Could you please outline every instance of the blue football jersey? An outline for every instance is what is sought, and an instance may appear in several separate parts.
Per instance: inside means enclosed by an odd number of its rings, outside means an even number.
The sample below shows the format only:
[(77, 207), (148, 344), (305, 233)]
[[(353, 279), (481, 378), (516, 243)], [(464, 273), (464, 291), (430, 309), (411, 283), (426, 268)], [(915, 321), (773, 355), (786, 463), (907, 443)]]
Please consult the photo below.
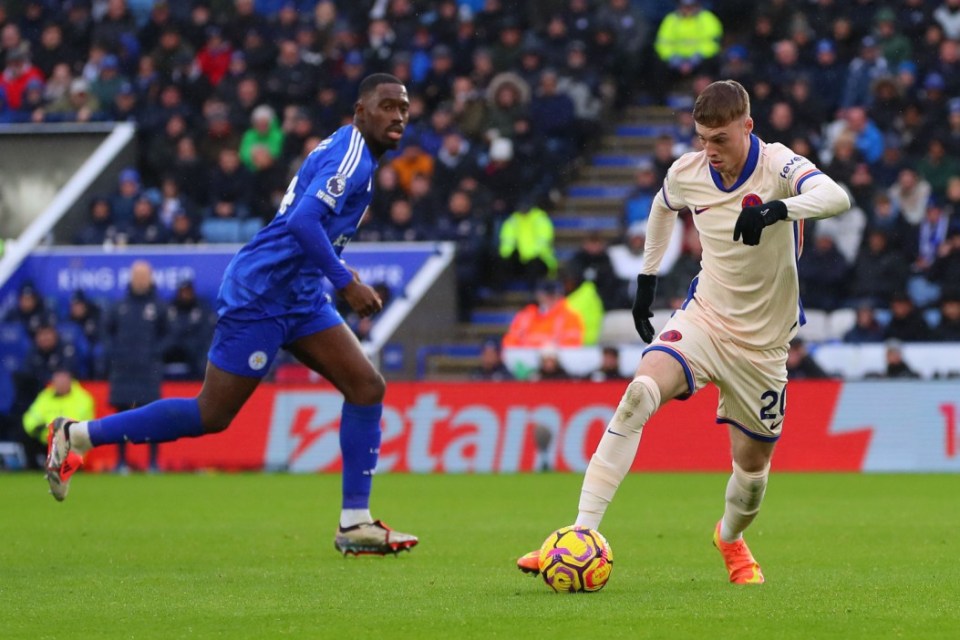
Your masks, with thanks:
[(324, 272), (306, 254), (298, 241), (287, 228), (287, 221), (291, 215), (297, 215), (297, 205), (304, 198), (316, 198), (325, 204), (316, 233), (326, 233), (338, 257), (355, 233), (362, 217), (372, 198), (372, 183), (376, 162), (358, 129), (351, 124), (339, 129), (321, 143), (310, 153), (289, 185), (274, 219), (235, 255), (226, 269), (219, 296), (219, 307), (254, 307), (263, 311), (278, 312), (314, 303), (317, 297), (323, 294)]

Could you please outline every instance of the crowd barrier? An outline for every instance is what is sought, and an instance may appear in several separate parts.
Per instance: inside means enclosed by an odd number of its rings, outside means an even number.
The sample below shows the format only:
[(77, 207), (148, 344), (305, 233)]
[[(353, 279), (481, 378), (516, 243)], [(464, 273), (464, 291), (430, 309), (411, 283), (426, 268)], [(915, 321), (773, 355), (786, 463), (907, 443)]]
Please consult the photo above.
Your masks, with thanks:
[[(555, 471), (583, 471), (624, 389), (624, 383), (555, 382), (549, 383), (391, 383), (387, 389), (379, 472), (456, 473), (505, 473), (535, 471), (546, 465)], [(773, 466), (779, 471), (815, 472), (960, 471), (957, 418), (960, 401), (960, 381), (879, 381), (875, 382), (799, 381), (788, 384), (787, 416)], [(228, 430), (220, 434), (161, 445), (161, 466), (168, 470), (279, 470), (295, 472), (339, 472), (341, 465), (338, 442), (338, 421), (342, 397), (327, 384), (299, 385), (264, 384), (256, 391)], [(730, 467), (726, 427), (716, 424), (717, 391), (711, 385), (686, 401), (666, 404), (647, 424), (633, 471), (727, 471)], [(116, 456), (111, 446), (90, 453), (87, 469), (110, 470)], [(192, 396), (200, 389), (197, 383), (166, 383), (164, 396)], [(106, 383), (89, 383), (100, 416), (108, 413)], [(132, 446), (129, 459), (135, 466), (146, 461), (145, 446)]]

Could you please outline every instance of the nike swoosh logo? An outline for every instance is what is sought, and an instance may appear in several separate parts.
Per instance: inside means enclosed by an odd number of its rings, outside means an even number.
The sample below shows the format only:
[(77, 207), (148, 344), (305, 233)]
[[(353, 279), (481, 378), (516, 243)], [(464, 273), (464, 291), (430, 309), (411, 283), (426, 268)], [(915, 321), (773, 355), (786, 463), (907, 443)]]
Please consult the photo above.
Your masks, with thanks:
[(607, 432), (620, 437), (624, 438), (628, 437), (627, 436), (614, 431), (610, 428), (609, 429), (608, 427)]
[(695, 215), (698, 215), (709, 209), (711, 207), (702, 207), (704, 208), (695, 207), (693, 211)]
[(755, 565), (752, 569), (752, 576), (745, 582), (748, 584), (757, 584), (762, 583), (760, 571)]
[(783, 421), (782, 420), (778, 422), (772, 425), (771, 424), (770, 430), (772, 431), (776, 429), (781, 425)]

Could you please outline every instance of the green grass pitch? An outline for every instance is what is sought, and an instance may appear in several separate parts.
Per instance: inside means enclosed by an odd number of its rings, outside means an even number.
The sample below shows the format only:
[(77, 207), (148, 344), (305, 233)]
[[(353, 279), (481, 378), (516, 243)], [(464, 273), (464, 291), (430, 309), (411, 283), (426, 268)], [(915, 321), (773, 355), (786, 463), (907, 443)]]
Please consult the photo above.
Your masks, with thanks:
[(375, 480), (374, 513), (396, 527), (422, 536), (419, 548), (397, 557), (340, 558), (331, 540), (338, 511), (339, 477), (247, 474), (132, 476), (78, 474), (69, 499), (61, 505), (48, 496), (41, 475), (0, 475), (0, 638), (39, 640), (47, 638), (621, 638), (957, 638), (960, 628), (960, 475), (913, 475), (773, 474), (763, 511), (746, 536), (768, 578), (760, 588), (728, 585), (719, 555), (710, 544), (712, 529), (722, 510), (726, 476), (715, 474), (630, 475), (609, 511), (602, 530), (614, 548), (614, 569), (608, 587), (596, 594), (559, 595), (514, 568), (515, 556), (537, 546), (550, 531), (574, 519), (581, 476), (562, 474), (495, 476), (383, 475)]

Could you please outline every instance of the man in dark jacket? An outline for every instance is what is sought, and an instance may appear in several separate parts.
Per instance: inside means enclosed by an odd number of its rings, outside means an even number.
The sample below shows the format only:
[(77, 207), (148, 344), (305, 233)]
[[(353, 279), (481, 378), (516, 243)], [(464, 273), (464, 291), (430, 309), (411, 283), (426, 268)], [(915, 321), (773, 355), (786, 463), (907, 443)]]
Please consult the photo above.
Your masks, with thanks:
[[(167, 331), (167, 317), (165, 305), (157, 296), (153, 282), (151, 265), (145, 261), (139, 260), (132, 264), (130, 271), (130, 281), (127, 294), (114, 306), (105, 324), (105, 337), (109, 359), (109, 403), (117, 411), (124, 411), (159, 399), (163, 371), (162, 344)], [(119, 443), (117, 470), (124, 473), (127, 469), (124, 443)], [(150, 443), (150, 470), (157, 471), (158, 445)]]
[(206, 366), (206, 353), (212, 337), (216, 316), (210, 308), (197, 297), (192, 281), (186, 280), (179, 284), (173, 300), (167, 310), (167, 318), (168, 330), (163, 348), (163, 359), (165, 375), (170, 378), (201, 380)]

